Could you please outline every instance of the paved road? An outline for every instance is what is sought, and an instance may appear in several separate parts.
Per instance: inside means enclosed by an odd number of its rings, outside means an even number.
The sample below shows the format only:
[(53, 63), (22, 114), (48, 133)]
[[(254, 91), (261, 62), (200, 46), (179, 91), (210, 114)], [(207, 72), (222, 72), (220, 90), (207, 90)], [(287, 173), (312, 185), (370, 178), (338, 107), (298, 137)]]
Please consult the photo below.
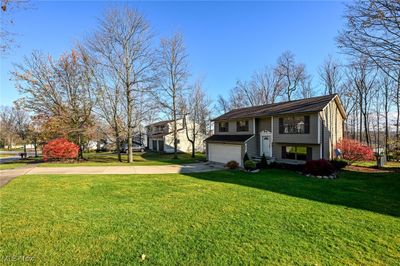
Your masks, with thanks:
[(23, 175), (52, 174), (124, 174), (160, 174), (183, 173), (208, 172), (211, 171), (220, 170), (224, 168), (221, 164), (205, 163), (193, 163), (195, 164), (177, 165), (149, 166), (107, 166), (103, 167), (91, 166), (67, 167), (35, 167), (35, 165), (28, 165), (20, 168), (7, 170), (0, 170), (0, 187), (6, 184), (16, 177)]
[[(0, 164), (10, 162), (17, 161), (22, 158), (19, 155), (20, 152), (21, 154), (21, 151), (0, 151), (0, 154), (6, 154), (7, 156), (8, 157), (4, 157), (0, 158)], [(35, 153), (33, 152), (27, 152), (27, 156), (30, 157), (34, 157), (35, 155)], [(41, 155), (41, 152), (38, 152), (38, 155)]]

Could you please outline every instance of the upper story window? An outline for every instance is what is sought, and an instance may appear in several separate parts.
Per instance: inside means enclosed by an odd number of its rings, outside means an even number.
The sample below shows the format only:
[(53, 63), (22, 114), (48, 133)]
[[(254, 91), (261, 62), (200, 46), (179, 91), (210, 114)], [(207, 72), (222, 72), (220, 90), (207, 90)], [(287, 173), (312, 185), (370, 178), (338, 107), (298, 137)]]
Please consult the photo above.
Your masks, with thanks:
[(310, 117), (308, 116), (296, 116), (294, 117), (289, 117), (279, 118), (279, 133), (282, 134), (306, 134), (310, 133)]
[(161, 126), (156, 126), (155, 128), (155, 132), (163, 132), (165, 128), (165, 125), (159, 125)]
[(219, 132), (228, 132), (229, 130), (229, 123), (227, 122), (219, 122)]
[(242, 132), (249, 131), (249, 121), (247, 120), (240, 120), (242, 121), (237, 121), (237, 132)]

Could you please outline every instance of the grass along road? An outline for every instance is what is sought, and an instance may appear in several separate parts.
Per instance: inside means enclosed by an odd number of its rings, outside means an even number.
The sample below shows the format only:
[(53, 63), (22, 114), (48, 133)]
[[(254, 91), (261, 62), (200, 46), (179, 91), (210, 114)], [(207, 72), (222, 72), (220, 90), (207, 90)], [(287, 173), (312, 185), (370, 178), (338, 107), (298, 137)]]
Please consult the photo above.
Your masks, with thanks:
[(174, 159), (172, 154), (162, 154), (150, 152), (140, 153), (134, 153), (133, 158), (134, 162), (131, 164), (127, 164), (127, 155), (122, 155), (123, 162), (119, 162), (116, 154), (108, 152), (103, 153), (85, 153), (84, 156), (85, 160), (77, 162), (43, 162), (42, 158), (31, 158), (9, 162), (0, 163), (0, 169), (13, 169), (33, 163), (39, 167), (66, 167), (89, 166), (128, 166), (132, 165), (139, 166), (165, 165), (178, 164), (184, 164), (193, 163), (206, 160), (204, 154), (197, 153), (193, 159), (190, 154), (184, 153), (178, 154), (178, 159)]
[(211, 265), (232, 264), (242, 264), (373, 265), (396, 265), (400, 259), (400, 194), (400, 180), (396, 174), (388, 173), (370, 174), (345, 172), (336, 180), (324, 180), (308, 178), (289, 171), (279, 170), (267, 170), (254, 175), (237, 171), (227, 171), (191, 174), (149, 175), (72, 175), (21, 176), (0, 190), (0, 213), (2, 247), (0, 257), (15, 255), (33, 256), (37, 264), (140, 264), (141, 254), (145, 254), (144, 262), (152, 265), (179, 264)]
[[(190, 154), (186, 153), (182, 153), (178, 154), (178, 159), (174, 159), (172, 154), (161, 154), (154, 152), (134, 152), (133, 155), (133, 162), (132, 164), (140, 166), (151, 165), (158, 165), (179, 164), (192, 163), (205, 160), (205, 156), (202, 154), (196, 154), (194, 159)], [(42, 163), (38, 166), (43, 167), (63, 167), (86, 166), (127, 166), (131, 165), (127, 163), (127, 155), (123, 154), (122, 157), (123, 162), (119, 162), (116, 154), (108, 152), (103, 153), (88, 153), (84, 154), (85, 161), (73, 162), (72, 163), (54, 162)]]

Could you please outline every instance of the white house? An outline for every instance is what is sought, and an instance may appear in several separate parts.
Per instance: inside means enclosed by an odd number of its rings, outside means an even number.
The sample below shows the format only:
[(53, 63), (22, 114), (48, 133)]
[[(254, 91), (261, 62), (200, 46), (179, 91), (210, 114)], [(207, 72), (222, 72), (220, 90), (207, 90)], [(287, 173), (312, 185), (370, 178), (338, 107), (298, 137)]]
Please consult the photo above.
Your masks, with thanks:
[[(156, 151), (168, 153), (174, 153), (174, 142), (173, 127), (174, 125), (173, 120), (166, 120), (155, 123), (146, 126), (147, 132), (147, 148), (151, 150)], [(192, 124), (190, 120), (186, 119), (188, 123), (185, 123), (184, 119), (178, 119), (177, 122), (177, 143), (178, 151), (183, 152), (190, 153), (192, 150), (192, 146), (191, 142), (187, 139), (186, 127), (188, 126), (189, 137), (191, 137), (191, 126)], [(204, 152), (204, 140), (206, 136), (200, 133), (196, 136), (195, 143), (195, 148), (196, 152)], [(196, 128), (200, 127), (196, 124)]]

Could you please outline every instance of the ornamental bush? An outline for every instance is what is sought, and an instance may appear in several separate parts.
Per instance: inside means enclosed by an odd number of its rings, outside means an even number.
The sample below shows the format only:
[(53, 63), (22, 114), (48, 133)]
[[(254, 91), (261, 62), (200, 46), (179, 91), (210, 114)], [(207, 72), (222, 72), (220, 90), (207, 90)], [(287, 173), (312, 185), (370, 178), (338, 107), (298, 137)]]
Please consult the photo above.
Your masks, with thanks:
[(262, 169), (266, 169), (268, 166), (266, 157), (264, 153), (263, 154), (261, 158), (260, 164), (260, 168)]
[(337, 143), (337, 148), (341, 150), (342, 158), (348, 161), (349, 165), (357, 161), (363, 161), (374, 160), (374, 154), (373, 150), (369, 147), (355, 140), (351, 139), (343, 139)]
[(327, 176), (332, 175), (335, 171), (335, 167), (328, 161), (324, 159), (319, 159), (321, 160), (310, 160), (305, 163), (303, 172), (306, 174), (310, 174), (316, 176)]
[(244, 166), (246, 170), (252, 170), (256, 168), (256, 164), (255, 162), (251, 160), (247, 160), (246, 162), (245, 160)]
[(235, 169), (239, 168), (239, 163), (233, 160), (231, 161), (229, 161), (225, 166), (229, 168), (230, 169)]
[(247, 152), (246, 152), (243, 158), (243, 163), (244, 163), (249, 160), (250, 160), (249, 156), (248, 156)]
[(79, 147), (75, 144), (63, 138), (59, 138), (48, 142), (44, 147), (43, 150), (43, 158), (45, 161), (56, 160), (60, 160), (77, 159), (77, 158), (79, 151)]
[(335, 160), (331, 160), (330, 163), (337, 169), (335, 170), (340, 170), (347, 166), (348, 164), (349, 163), (345, 160), (341, 159), (333, 159)]

